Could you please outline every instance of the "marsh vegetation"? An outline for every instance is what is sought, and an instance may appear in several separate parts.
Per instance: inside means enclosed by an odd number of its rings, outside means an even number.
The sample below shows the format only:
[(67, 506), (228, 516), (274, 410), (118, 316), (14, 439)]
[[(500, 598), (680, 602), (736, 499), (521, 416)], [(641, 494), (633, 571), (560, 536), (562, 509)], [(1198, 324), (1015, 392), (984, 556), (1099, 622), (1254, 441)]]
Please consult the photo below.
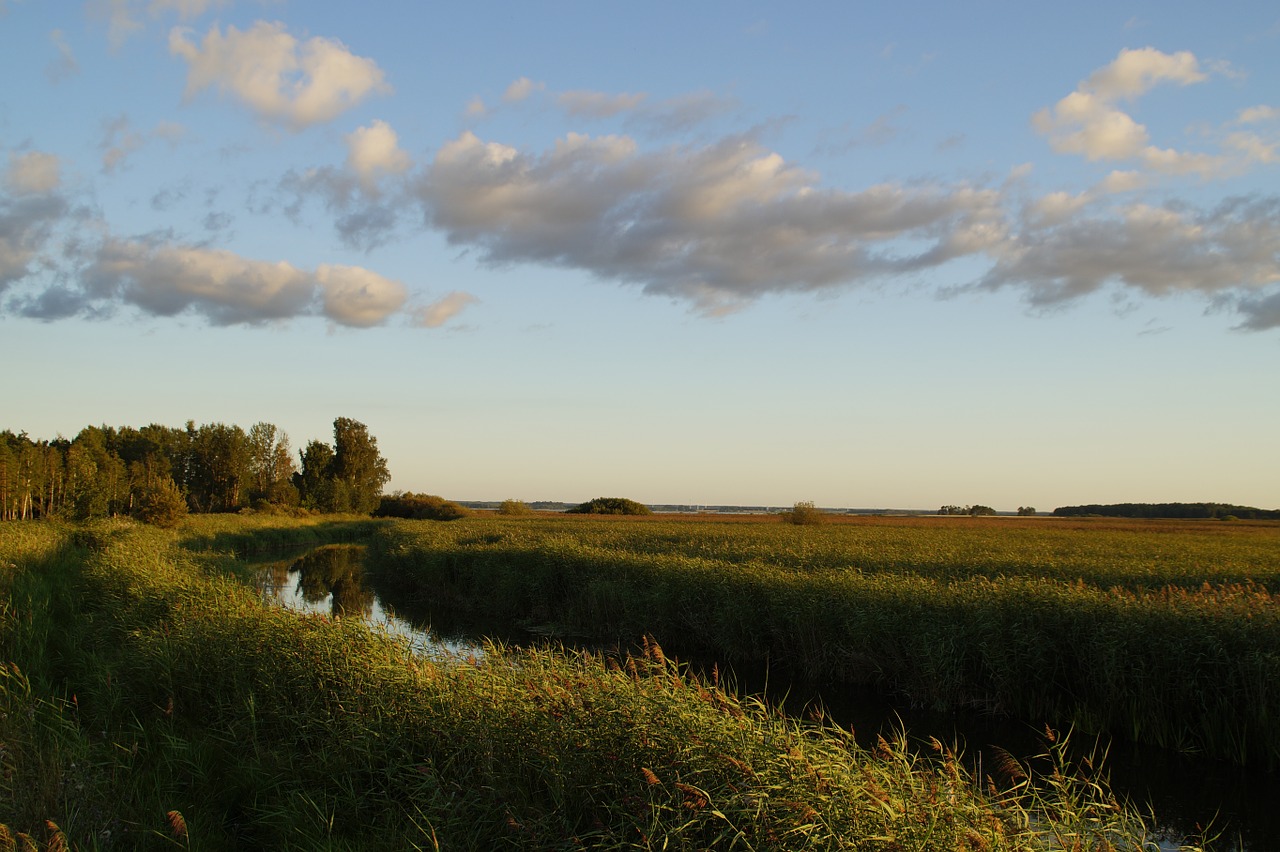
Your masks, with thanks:
[[(1062, 538), (1046, 543), (1040, 530), (1010, 526), (1008, 547), (968, 537), (976, 521), (946, 519), (937, 527), (868, 523), (862, 541), (839, 525), (685, 524), (658, 519), (474, 517), (452, 523), (222, 516), (188, 518), (173, 532), (119, 520), (84, 525), (6, 524), (0, 541), (3, 588), (2, 824), (51, 848), (64, 841), (78, 848), (491, 848), (1024, 849), (1145, 849), (1150, 836), (1137, 811), (1109, 797), (1101, 767), (1070, 758), (1058, 739), (1043, 762), (1009, 758), (977, 775), (943, 740), (922, 751), (893, 736), (867, 746), (830, 722), (790, 720), (671, 660), (663, 636), (675, 627), (703, 643), (723, 634), (735, 656), (780, 640), (788, 609), (808, 600), (814, 618), (793, 623), (807, 631), (827, 629), (857, 591), (868, 595), (867, 611), (893, 604), (888, 587), (917, 608), (928, 597), (914, 585), (935, 574), (930, 592), (986, 581), (920, 618), (968, 605), (1003, 582), (1061, 582), (1069, 599), (1093, 586), (1145, 601), (1159, 587), (1177, 611), (1211, 623), (1194, 599), (1198, 586), (1252, 586), (1244, 597), (1274, 594), (1266, 569), (1275, 531), (1263, 526), (1214, 548), (1192, 535), (1179, 566), (1158, 564), (1166, 549), (1136, 530), (1099, 531), (1131, 539), (1129, 557), (1099, 560), (1116, 546), (1053, 527)], [(243, 555), (285, 546), (366, 541), (378, 570), (416, 587), (432, 572), (451, 579), (438, 592), (460, 607), (485, 605), (466, 590), (488, 588), (491, 610), (516, 619), (545, 614), (627, 632), (637, 599), (652, 615), (635, 638), (655, 635), (630, 656), (492, 645), (476, 658), (431, 659), (353, 616), (304, 615), (262, 605)], [(341, 559), (323, 557), (309, 566), (314, 596), (340, 589), (346, 614), (367, 609), (365, 594), (343, 586)], [(778, 646), (815, 666), (845, 653), (817, 653), (822, 634)], [(1139, 562), (1152, 569), (1128, 587), (1103, 579)], [(883, 581), (887, 586), (831, 584), (843, 573)], [(909, 611), (889, 608), (883, 624)]]

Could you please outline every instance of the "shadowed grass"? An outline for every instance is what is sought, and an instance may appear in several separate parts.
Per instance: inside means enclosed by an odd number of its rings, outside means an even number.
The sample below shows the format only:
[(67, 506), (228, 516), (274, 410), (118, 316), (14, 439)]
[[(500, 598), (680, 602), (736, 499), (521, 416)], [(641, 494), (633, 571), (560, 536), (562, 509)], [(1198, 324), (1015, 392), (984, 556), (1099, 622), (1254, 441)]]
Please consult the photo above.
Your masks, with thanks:
[(935, 759), (921, 758), (896, 741), (863, 751), (847, 731), (784, 720), (684, 671), (652, 643), (631, 659), (489, 646), (480, 659), (431, 660), (414, 656), (399, 642), (353, 620), (303, 616), (261, 606), (254, 591), (223, 575), (224, 559), (180, 547), (182, 535), (127, 525), (103, 525), (83, 533), (92, 550), (74, 565), (63, 565), (60, 583), (73, 591), (72, 643), (60, 667), (75, 703), (38, 697), (16, 676), (3, 680), (6, 708), (33, 701), (50, 725), (52, 744), (39, 738), (24, 713), (5, 736), (35, 754), (34, 770), (14, 766), (13, 784), (32, 783), (31, 772), (84, 778), (85, 798), (46, 796), (43, 815), (0, 810), (0, 821), (52, 847), (60, 835), (81, 848), (516, 849), (1049, 849), (1073, 832), (1087, 849), (1141, 849), (1146, 838), (1140, 820), (1096, 789), (1090, 819), (1069, 823), (1052, 785), (986, 793), (945, 748)]

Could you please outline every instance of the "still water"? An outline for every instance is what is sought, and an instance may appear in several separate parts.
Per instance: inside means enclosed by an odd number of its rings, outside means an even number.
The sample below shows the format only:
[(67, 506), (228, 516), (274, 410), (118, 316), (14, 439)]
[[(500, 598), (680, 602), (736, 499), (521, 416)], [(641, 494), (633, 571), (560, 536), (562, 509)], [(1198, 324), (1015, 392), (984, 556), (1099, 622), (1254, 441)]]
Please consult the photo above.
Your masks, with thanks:
[[(1137, 803), (1148, 803), (1158, 825), (1178, 835), (1189, 835), (1209, 826), (1209, 835), (1223, 833), (1216, 848), (1256, 852), (1280, 849), (1280, 773), (1251, 770), (1166, 750), (1118, 743), (1107, 748), (1106, 764), (1115, 793)], [(347, 618), (358, 617), (406, 641), (419, 653), (437, 657), (482, 655), (482, 637), (493, 637), (513, 646), (546, 640), (506, 625), (483, 625), (458, 621), (456, 615), (409, 601), (386, 602), (365, 576), (362, 545), (329, 545), (262, 566), (259, 585), (266, 601), (300, 611)], [(775, 666), (769, 670), (738, 670), (733, 677), (743, 695), (763, 695), (769, 703), (797, 716), (812, 716), (819, 707), (832, 722), (854, 730), (864, 745), (904, 727), (912, 740), (925, 741), (932, 736), (947, 744), (959, 744), (978, 770), (992, 762), (992, 749), (1000, 748), (1024, 759), (1045, 750), (1043, 727), (977, 714), (941, 714), (902, 705), (875, 691), (851, 686), (807, 682)], [(1084, 753), (1107, 746), (1078, 735), (1073, 740)], [(709, 671), (714, 661), (698, 660), (690, 665)], [(665, 649), (684, 660), (677, 647)]]

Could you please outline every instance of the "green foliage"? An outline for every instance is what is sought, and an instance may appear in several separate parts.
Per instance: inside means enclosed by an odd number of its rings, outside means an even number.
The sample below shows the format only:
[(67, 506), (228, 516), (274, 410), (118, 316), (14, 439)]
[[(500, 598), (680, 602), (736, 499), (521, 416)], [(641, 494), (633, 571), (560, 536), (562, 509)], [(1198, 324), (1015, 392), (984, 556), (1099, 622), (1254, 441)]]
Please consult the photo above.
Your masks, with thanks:
[(302, 467), (293, 479), (303, 507), (324, 513), (348, 513), (369, 514), (378, 509), (383, 487), (390, 478), (387, 462), (378, 452), (376, 439), (370, 436), (365, 425), (347, 418), (337, 418), (334, 422), (335, 444), (331, 446), (319, 441), (311, 441), (301, 455)]
[(583, 503), (565, 511), (569, 514), (633, 515), (647, 515), (652, 514), (651, 510), (646, 506), (630, 499), (614, 497), (599, 497)]
[(136, 512), (138, 519), (146, 523), (165, 528), (171, 528), (188, 515), (187, 500), (177, 485), (171, 478), (166, 477), (147, 484), (141, 491)]
[(814, 501), (800, 501), (795, 503), (792, 509), (781, 513), (783, 520), (787, 523), (795, 525), (818, 525), (824, 523), (826, 519), (824, 513), (816, 507)]
[(503, 501), (496, 510), (498, 515), (515, 516), (520, 516), (533, 514), (533, 511), (524, 501), (515, 499), (508, 499)]
[[(53, 699), (26, 666), (0, 668), (0, 720), (5, 762), (0, 810), (5, 833), (28, 832), (59, 848), (159, 848), (171, 843), (201, 848), (394, 849), (864, 849), (885, 846), (930, 852), (1080, 848), (1144, 849), (1143, 822), (1090, 778), (1068, 788), (1066, 774), (1056, 770), (1045, 785), (986, 796), (955, 754), (940, 747), (934, 758), (917, 756), (900, 737), (864, 751), (845, 730), (783, 720), (676, 665), (652, 641), (631, 658), (493, 647), (474, 659), (416, 657), (399, 641), (353, 620), (306, 617), (262, 606), (256, 590), (221, 577), (224, 555), (196, 553), (168, 532), (127, 525), (83, 529), (94, 548), (61, 567), (18, 553), (23, 580), (54, 577), (70, 599), (30, 611), (30, 633), (66, 642), (56, 671), (45, 670), (77, 703)], [(224, 518), (192, 525), (274, 541), (276, 532), (256, 519)], [(325, 582), (340, 582), (340, 559), (314, 567)], [(26, 662), (35, 645), (7, 646)]]
[(1032, 516), (1036, 515), (1037, 511), (1034, 507), (1026, 506), (1020, 506), (1017, 510), (1017, 516)]
[(466, 508), (456, 503), (434, 495), (406, 493), (382, 497), (379, 505), (373, 513), (373, 517), (381, 517), (426, 520), (449, 521), (460, 519), (471, 514)]

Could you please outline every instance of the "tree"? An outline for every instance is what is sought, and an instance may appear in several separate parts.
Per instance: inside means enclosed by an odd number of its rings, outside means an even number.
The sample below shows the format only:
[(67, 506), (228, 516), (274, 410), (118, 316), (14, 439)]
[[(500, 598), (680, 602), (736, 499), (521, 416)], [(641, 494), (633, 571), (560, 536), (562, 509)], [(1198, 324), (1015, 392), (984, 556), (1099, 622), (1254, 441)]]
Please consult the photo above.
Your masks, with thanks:
[(1034, 516), (1037, 512), (1034, 507), (1026, 506), (1019, 506), (1016, 513), (1020, 516)]
[(391, 479), (386, 459), (379, 454), (376, 439), (370, 436), (365, 425), (354, 420), (340, 417), (334, 420), (334, 455), (332, 467), (332, 477), (335, 483), (335, 502), (339, 497), (344, 504), (333, 510), (368, 514), (378, 507), (383, 487)]
[(270, 423), (260, 422), (251, 427), (248, 433), (250, 486), (249, 491), (249, 500), (291, 505), (298, 503), (298, 493), (292, 482), (295, 470), (287, 434)]
[(300, 454), (301, 469), (293, 476), (293, 482), (299, 494), (300, 504), (305, 508), (323, 512), (333, 511), (332, 469), (334, 454), (332, 447), (321, 441), (311, 440)]

